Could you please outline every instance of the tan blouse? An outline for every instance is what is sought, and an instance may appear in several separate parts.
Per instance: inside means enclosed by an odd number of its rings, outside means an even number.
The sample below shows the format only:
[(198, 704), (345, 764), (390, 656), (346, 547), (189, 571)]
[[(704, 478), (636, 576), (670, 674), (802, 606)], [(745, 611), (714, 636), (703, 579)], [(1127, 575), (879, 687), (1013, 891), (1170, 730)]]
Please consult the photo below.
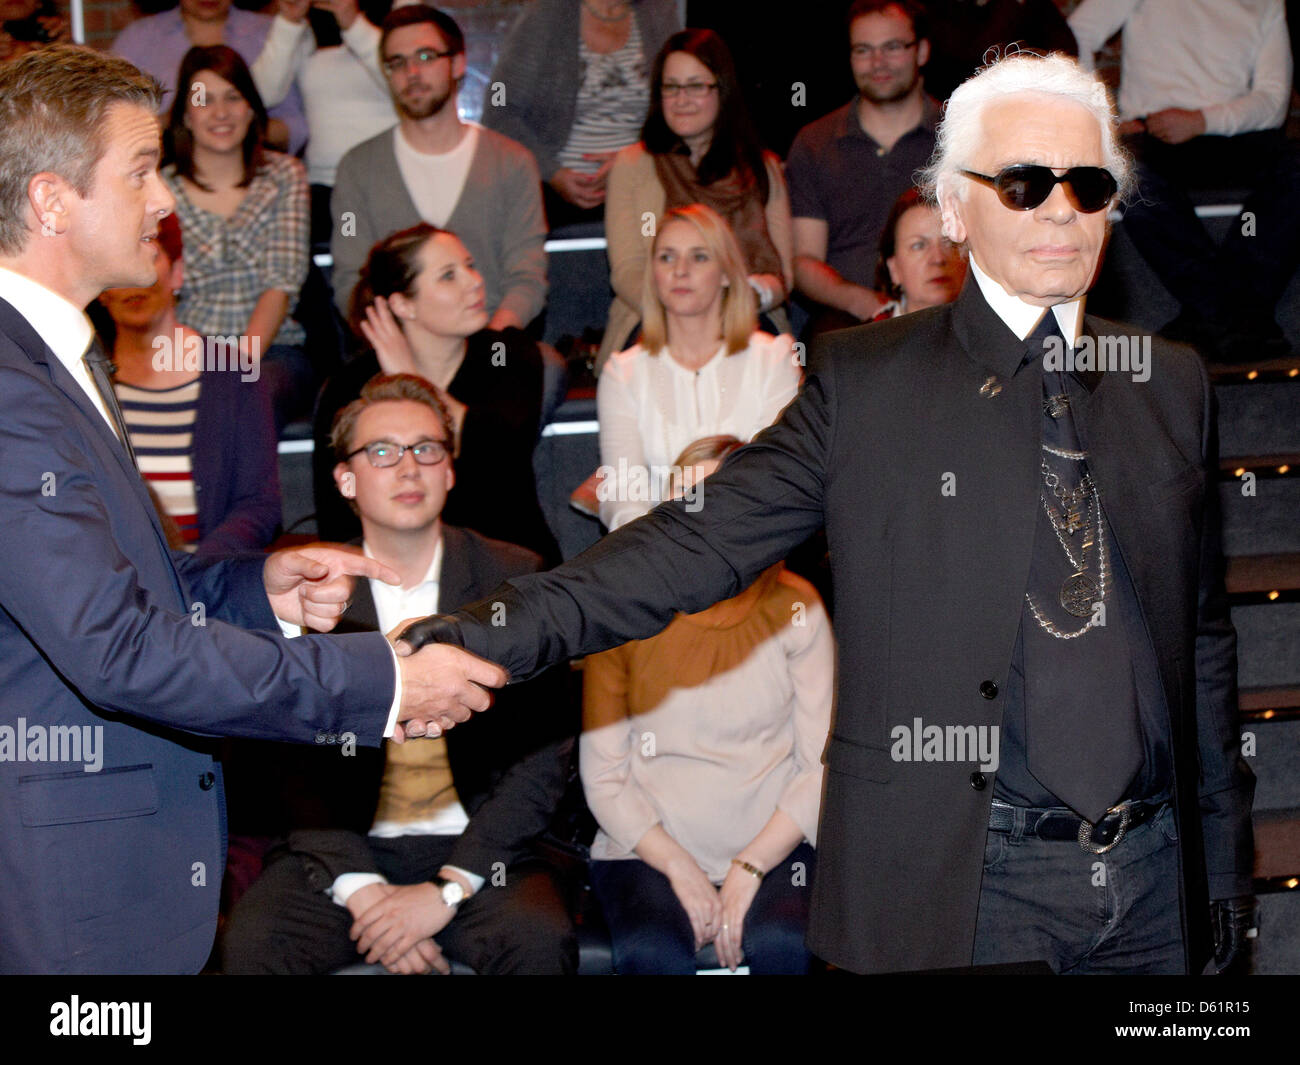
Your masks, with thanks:
[(635, 857), (634, 848), (653, 826), (660, 823), (716, 883), (725, 878), (731, 858), (756, 837), (779, 807), (815, 842), (823, 773), (820, 759), (830, 726), (834, 672), (834, 645), (829, 622), (817, 593), (808, 582), (778, 565), (768, 570), (744, 593), (695, 615), (678, 615), (661, 634), (589, 657), (584, 668), (584, 730), (580, 739), (580, 766), (587, 802), (600, 826), (590, 854), (599, 861)]

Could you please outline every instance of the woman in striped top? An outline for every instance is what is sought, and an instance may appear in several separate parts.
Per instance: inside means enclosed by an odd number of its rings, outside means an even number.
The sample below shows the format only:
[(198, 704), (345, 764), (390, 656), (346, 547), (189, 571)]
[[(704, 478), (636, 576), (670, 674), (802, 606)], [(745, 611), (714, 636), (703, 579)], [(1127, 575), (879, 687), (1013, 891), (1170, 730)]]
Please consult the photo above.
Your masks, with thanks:
[(179, 529), (186, 549), (208, 555), (263, 548), (273, 540), (281, 516), (275, 437), (269, 398), (255, 364), (242, 366), (222, 348), (177, 321), (175, 293), (182, 281), (182, 235), (174, 214), (162, 220), (157, 241), (157, 281), (152, 287), (108, 290), (99, 298), (103, 313), (93, 314), (116, 365), (115, 387), (143, 478)]
[(549, 228), (602, 219), (606, 176), (616, 151), (637, 141), (649, 102), (649, 69), (658, 50), (680, 24), (676, 0), (537, 0), (523, 8), (506, 38), (490, 79), (483, 109), (483, 124), (524, 144), (535, 155), (542, 177)]

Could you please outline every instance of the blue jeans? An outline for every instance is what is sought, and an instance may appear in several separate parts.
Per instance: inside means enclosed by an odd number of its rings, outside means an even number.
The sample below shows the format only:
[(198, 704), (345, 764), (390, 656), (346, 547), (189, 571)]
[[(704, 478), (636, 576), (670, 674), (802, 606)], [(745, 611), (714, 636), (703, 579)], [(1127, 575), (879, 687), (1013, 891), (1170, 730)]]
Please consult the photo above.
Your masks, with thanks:
[[(694, 940), (690, 922), (665, 876), (637, 858), (591, 862), (591, 881), (611, 933), (615, 970), (624, 975), (668, 974), (687, 975), (696, 973)], [(753, 974), (806, 974), (811, 958), (804, 944), (815, 852), (805, 841), (765, 876), (745, 918), (742, 940), (744, 962)]]
[(1022, 818), (1010, 832), (988, 831), (973, 961), (977, 965), (1045, 960), (1056, 973), (1184, 973), (1186, 963), (1180, 914), (1178, 841), (1172, 808), (1167, 807), (1153, 819), (1130, 832), (1106, 854), (1091, 854), (1072, 841), (1046, 840), (1024, 835)]

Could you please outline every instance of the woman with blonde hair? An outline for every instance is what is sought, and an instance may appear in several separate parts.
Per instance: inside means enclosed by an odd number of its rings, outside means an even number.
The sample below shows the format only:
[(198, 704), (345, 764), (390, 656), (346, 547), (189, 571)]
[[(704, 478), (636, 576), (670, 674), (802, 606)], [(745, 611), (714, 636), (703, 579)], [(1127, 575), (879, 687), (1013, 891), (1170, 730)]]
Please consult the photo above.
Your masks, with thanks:
[(667, 210), (659, 220), (643, 288), (645, 314), (639, 343), (611, 358), (599, 378), (597, 391), (602, 477), (597, 488), (600, 518), (612, 530), (643, 514), (667, 495), (670, 463), (688, 443), (706, 435), (730, 434), (745, 442), (772, 423), (797, 392), (802, 371), (789, 336), (773, 337), (757, 330), (757, 304), (738, 245), (723, 218), (702, 203)]
[[(744, 963), (756, 974), (806, 973), (810, 959), (803, 943), (822, 785), (821, 753), (830, 727), (835, 648), (827, 615), (813, 587), (777, 562), (738, 595), (693, 615), (678, 614), (661, 633), (586, 658), (579, 766), (588, 805), (600, 827), (591, 849), (591, 879), (611, 933), (615, 969), (622, 974), (695, 973), (698, 949), (713, 943), (719, 964), (733, 969)], [(741, 441), (723, 435), (695, 441), (675, 458), (674, 488), (691, 503), (708, 497), (705, 479)]]

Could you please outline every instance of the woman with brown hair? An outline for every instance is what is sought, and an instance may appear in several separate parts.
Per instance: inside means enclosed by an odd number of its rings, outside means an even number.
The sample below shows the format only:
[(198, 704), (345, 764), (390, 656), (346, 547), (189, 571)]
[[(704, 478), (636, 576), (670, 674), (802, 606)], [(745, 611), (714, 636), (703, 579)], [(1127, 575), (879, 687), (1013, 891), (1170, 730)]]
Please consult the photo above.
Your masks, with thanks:
[(303, 348), (305, 329), (290, 315), (308, 271), (310, 209), (305, 169), (297, 159), (262, 147), (268, 117), (248, 68), (237, 52), (224, 45), (191, 48), (182, 62), (166, 132), (168, 164), (161, 172), (174, 196), (187, 250), (186, 281), (178, 307), (179, 320), (203, 336), (237, 337), (259, 363), (272, 395), (278, 429), (309, 406), (316, 379)]
[(711, 30), (689, 29), (672, 35), (657, 55), (650, 79), (650, 110), (643, 127), (641, 141), (618, 152), (607, 177), (606, 234), (614, 298), (597, 369), (609, 354), (625, 347), (642, 314), (642, 285), (647, 253), (655, 234), (647, 221), (674, 207), (703, 202), (724, 218), (735, 235), (761, 313), (769, 313), (777, 330), (789, 329), (782, 305), (792, 288), (793, 244), (790, 205), (779, 159), (762, 148), (745, 106), (731, 55), (724, 41)]
[(559, 561), (559, 551), (538, 502), (531, 457), (540, 429), (543, 387), (543, 360), (537, 345), (519, 329), (489, 330), (484, 281), (462, 241), (452, 232), (424, 223), (391, 234), (372, 248), (352, 295), (350, 325), (372, 348), (348, 364), (324, 385), (315, 416), (314, 484), (319, 535), (330, 540), (349, 540), (360, 534), (359, 520), (340, 498), (333, 481), (330, 430), (335, 413), (357, 397), (366, 381), (379, 372), (416, 374), (432, 384), (452, 417), (457, 478), (442, 515), (450, 523), (535, 550), (549, 565)]

